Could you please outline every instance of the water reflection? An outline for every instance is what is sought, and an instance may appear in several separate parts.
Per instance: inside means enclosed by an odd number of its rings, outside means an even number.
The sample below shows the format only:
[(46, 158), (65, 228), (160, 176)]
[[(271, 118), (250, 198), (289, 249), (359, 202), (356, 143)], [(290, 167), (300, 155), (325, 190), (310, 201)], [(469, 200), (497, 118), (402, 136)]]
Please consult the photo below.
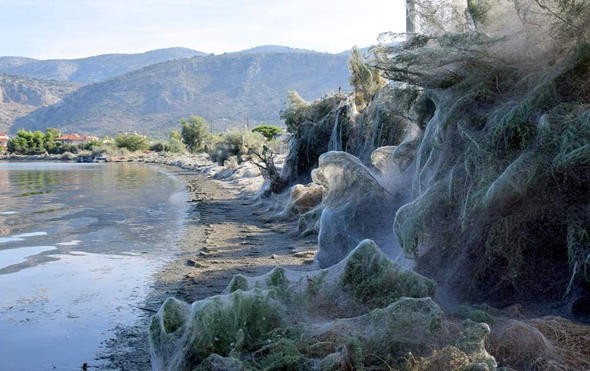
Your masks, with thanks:
[(160, 173), (152, 166), (125, 163), (119, 164), (12, 164), (0, 163), (0, 177), (2, 184), (0, 192), (0, 212), (8, 212), (0, 215), (0, 236), (8, 236), (26, 232), (40, 226), (53, 237), (52, 243), (60, 243), (67, 236), (81, 241), (83, 235), (90, 243), (84, 244), (84, 251), (118, 253), (123, 242), (127, 251), (142, 249), (144, 244), (167, 235), (170, 229), (169, 222), (178, 219), (179, 212), (170, 206), (170, 194), (179, 190), (176, 182)]
[[(101, 342), (109, 337), (108, 332), (119, 324), (127, 324), (138, 316), (136, 308), (149, 288), (150, 275), (173, 254), (176, 239), (181, 236), (186, 197), (181, 184), (154, 167), (142, 164), (126, 164), (0, 163), (0, 288), (0, 366), (11, 370), (50, 369), (56, 366), (74, 369), (84, 362), (93, 360)], [(34, 360), (30, 356), (33, 348), (35, 352)]]

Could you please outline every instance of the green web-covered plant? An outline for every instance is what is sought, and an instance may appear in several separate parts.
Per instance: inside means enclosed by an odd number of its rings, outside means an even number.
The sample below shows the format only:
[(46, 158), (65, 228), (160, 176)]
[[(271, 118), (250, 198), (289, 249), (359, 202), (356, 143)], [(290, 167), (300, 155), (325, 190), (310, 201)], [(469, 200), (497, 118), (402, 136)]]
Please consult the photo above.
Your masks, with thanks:
[[(424, 96), (434, 107), (417, 154), (412, 201), (399, 209), (395, 221), (395, 230), (403, 246), (418, 258), (418, 268), (450, 286), (461, 296), (501, 303), (516, 299), (555, 300), (567, 293), (586, 294), (572, 289), (588, 278), (585, 274), (590, 258), (587, 232), (590, 228), (587, 197), (590, 174), (590, 84), (590, 48), (585, 31), (574, 38), (566, 38), (583, 19), (588, 19), (590, 7), (577, 7), (578, 2), (515, 1), (518, 12), (501, 20), (515, 22), (521, 31), (513, 36), (492, 31), (502, 28), (492, 24), (474, 24), (474, 28), (465, 32), (412, 35), (406, 42), (376, 48), (376, 66), (389, 78), (425, 87)], [(491, 6), (486, 11), (496, 14), (509, 11)], [(499, 19), (479, 15), (479, 22)], [(529, 23), (533, 18), (548, 27)], [(553, 37), (539, 44), (535, 43), (548, 35)], [(526, 16), (521, 10), (528, 6)]]
[[(385, 256), (379, 247), (372, 240), (363, 240), (343, 261), (324, 270), (312, 271), (294, 271), (278, 267), (264, 275), (255, 277), (235, 276), (223, 294), (197, 301), (190, 305), (174, 299), (168, 299), (153, 318), (149, 333), (153, 369), (196, 370), (216, 369), (289, 370), (313, 370), (382, 369), (388, 367), (403, 370), (430, 370), (429, 365), (435, 363), (444, 369), (449, 369), (448, 364), (458, 364), (467, 369), (483, 362), (482, 370), (493, 369), (496, 365), (495, 359), (487, 353), (483, 343), (489, 334), (489, 326), (484, 323), (460, 322), (446, 316), (442, 310), (429, 296), (434, 294), (435, 287), (432, 281), (412, 271), (407, 271)], [(450, 346), (454, 350), (452, 358), (443, 359), (437, 351)], [(372, 289), (375, 283), (381, 290)]]

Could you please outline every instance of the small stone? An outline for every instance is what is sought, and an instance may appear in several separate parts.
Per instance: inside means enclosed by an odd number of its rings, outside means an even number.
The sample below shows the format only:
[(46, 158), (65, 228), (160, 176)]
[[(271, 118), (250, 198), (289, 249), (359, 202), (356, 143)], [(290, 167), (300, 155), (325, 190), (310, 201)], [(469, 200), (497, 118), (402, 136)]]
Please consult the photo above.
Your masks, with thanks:
[(292, 255), (295, 257), (302, 258), (311, 258), (315, 256), (315, 251), (298, 251), (300, 252), (296, 252)]
[(195, 266), (199, 263), (197, 261), (192, 259), (188, 259), (186, 263), (189, 266)]
[(195, 259), (188, 259), (186, 263), (189, 266), (197, 268), (205, 268), (208, 266), (204, 265)]

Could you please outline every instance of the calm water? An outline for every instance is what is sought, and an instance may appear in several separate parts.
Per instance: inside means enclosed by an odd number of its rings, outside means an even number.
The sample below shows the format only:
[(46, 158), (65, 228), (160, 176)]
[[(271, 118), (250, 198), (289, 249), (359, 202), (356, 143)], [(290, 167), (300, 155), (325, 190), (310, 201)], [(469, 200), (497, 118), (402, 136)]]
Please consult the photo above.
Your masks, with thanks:
[(151, 275), (174, 255), (176, 242), (181, 234), (186, 198), (182, 185), (170, 175), (157, 167), (141, 164), (4, 163), (0, 162), (0, 370), (79, 370), (84, 361), (93, 366), (101, 366), (95, 358), (101, 350), (101, 342), (112, 337), (115, 326), (132, 324), (142, 312), (139, 308), (149, 289)]

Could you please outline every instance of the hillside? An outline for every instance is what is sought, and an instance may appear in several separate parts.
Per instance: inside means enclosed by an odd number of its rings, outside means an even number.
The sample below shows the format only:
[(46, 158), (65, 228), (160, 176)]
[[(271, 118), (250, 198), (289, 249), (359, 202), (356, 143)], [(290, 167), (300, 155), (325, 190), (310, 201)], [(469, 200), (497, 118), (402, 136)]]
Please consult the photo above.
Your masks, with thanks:
[(77, 88), (76, 84), (66, 82), (39, 80), (16, 76), (4, 75), (0, 75), (0, 131), (4, 131), (8, 130), (12, 122), (17, 118), (35, 110), (40, 107), (51, 105), (59, 101), (65, 96), (71, 93)]
[(38, 61), (36, 60), (31, 58), (19, 57), (3, 56), (5, 57), (0, 57), (0, 71), (6, 71), (12, 68), (16, 68), (23, 65), (31, 63)]
[(283, 53), (318, 53), (311, 50), (296, 48), (291, 48), (286, 46), (274, 45), (261, 45), (233, 53), (234, 54), (260, 54)]
[(291, 51), (286, 53), (236, 53), (176, 60), (153, 65), (107, 81), (82, 87), (58, 104), (38, 110), (16, 121), (11, 132), (23, 127), (29, 129), (43, 129), (48, 126), (55, 126), (64, 131), (75, 131), (96, 134), (111, 134), (123, 131), (136, 131), (152, 135), (166, 134), (176, 125), (179, 118), (195, 114), (201, 115), (212, 124), (214, 131), (221, 131), (232, 126), (242, 126), (247, 120), (252, 124), (263, 122), (279, 124), (279, 111), (284, 108), (287, 93), (291, 88), (297, 91), (306, 99), (319, 98), (327, 92), (348, 88), (347, 54), (336, 55), (310, 52)]
[(17, 57), (0, 57), (0, 73), (25, 76), (33, 78), (49, 80), (51, 79), (86, 84), (102, 81), (154, 64), (170, 60), (204, 55), (204, 53), (184, 48), (167, 48), (135, 54), (106, 54), (80, 59), (37, 60)]

